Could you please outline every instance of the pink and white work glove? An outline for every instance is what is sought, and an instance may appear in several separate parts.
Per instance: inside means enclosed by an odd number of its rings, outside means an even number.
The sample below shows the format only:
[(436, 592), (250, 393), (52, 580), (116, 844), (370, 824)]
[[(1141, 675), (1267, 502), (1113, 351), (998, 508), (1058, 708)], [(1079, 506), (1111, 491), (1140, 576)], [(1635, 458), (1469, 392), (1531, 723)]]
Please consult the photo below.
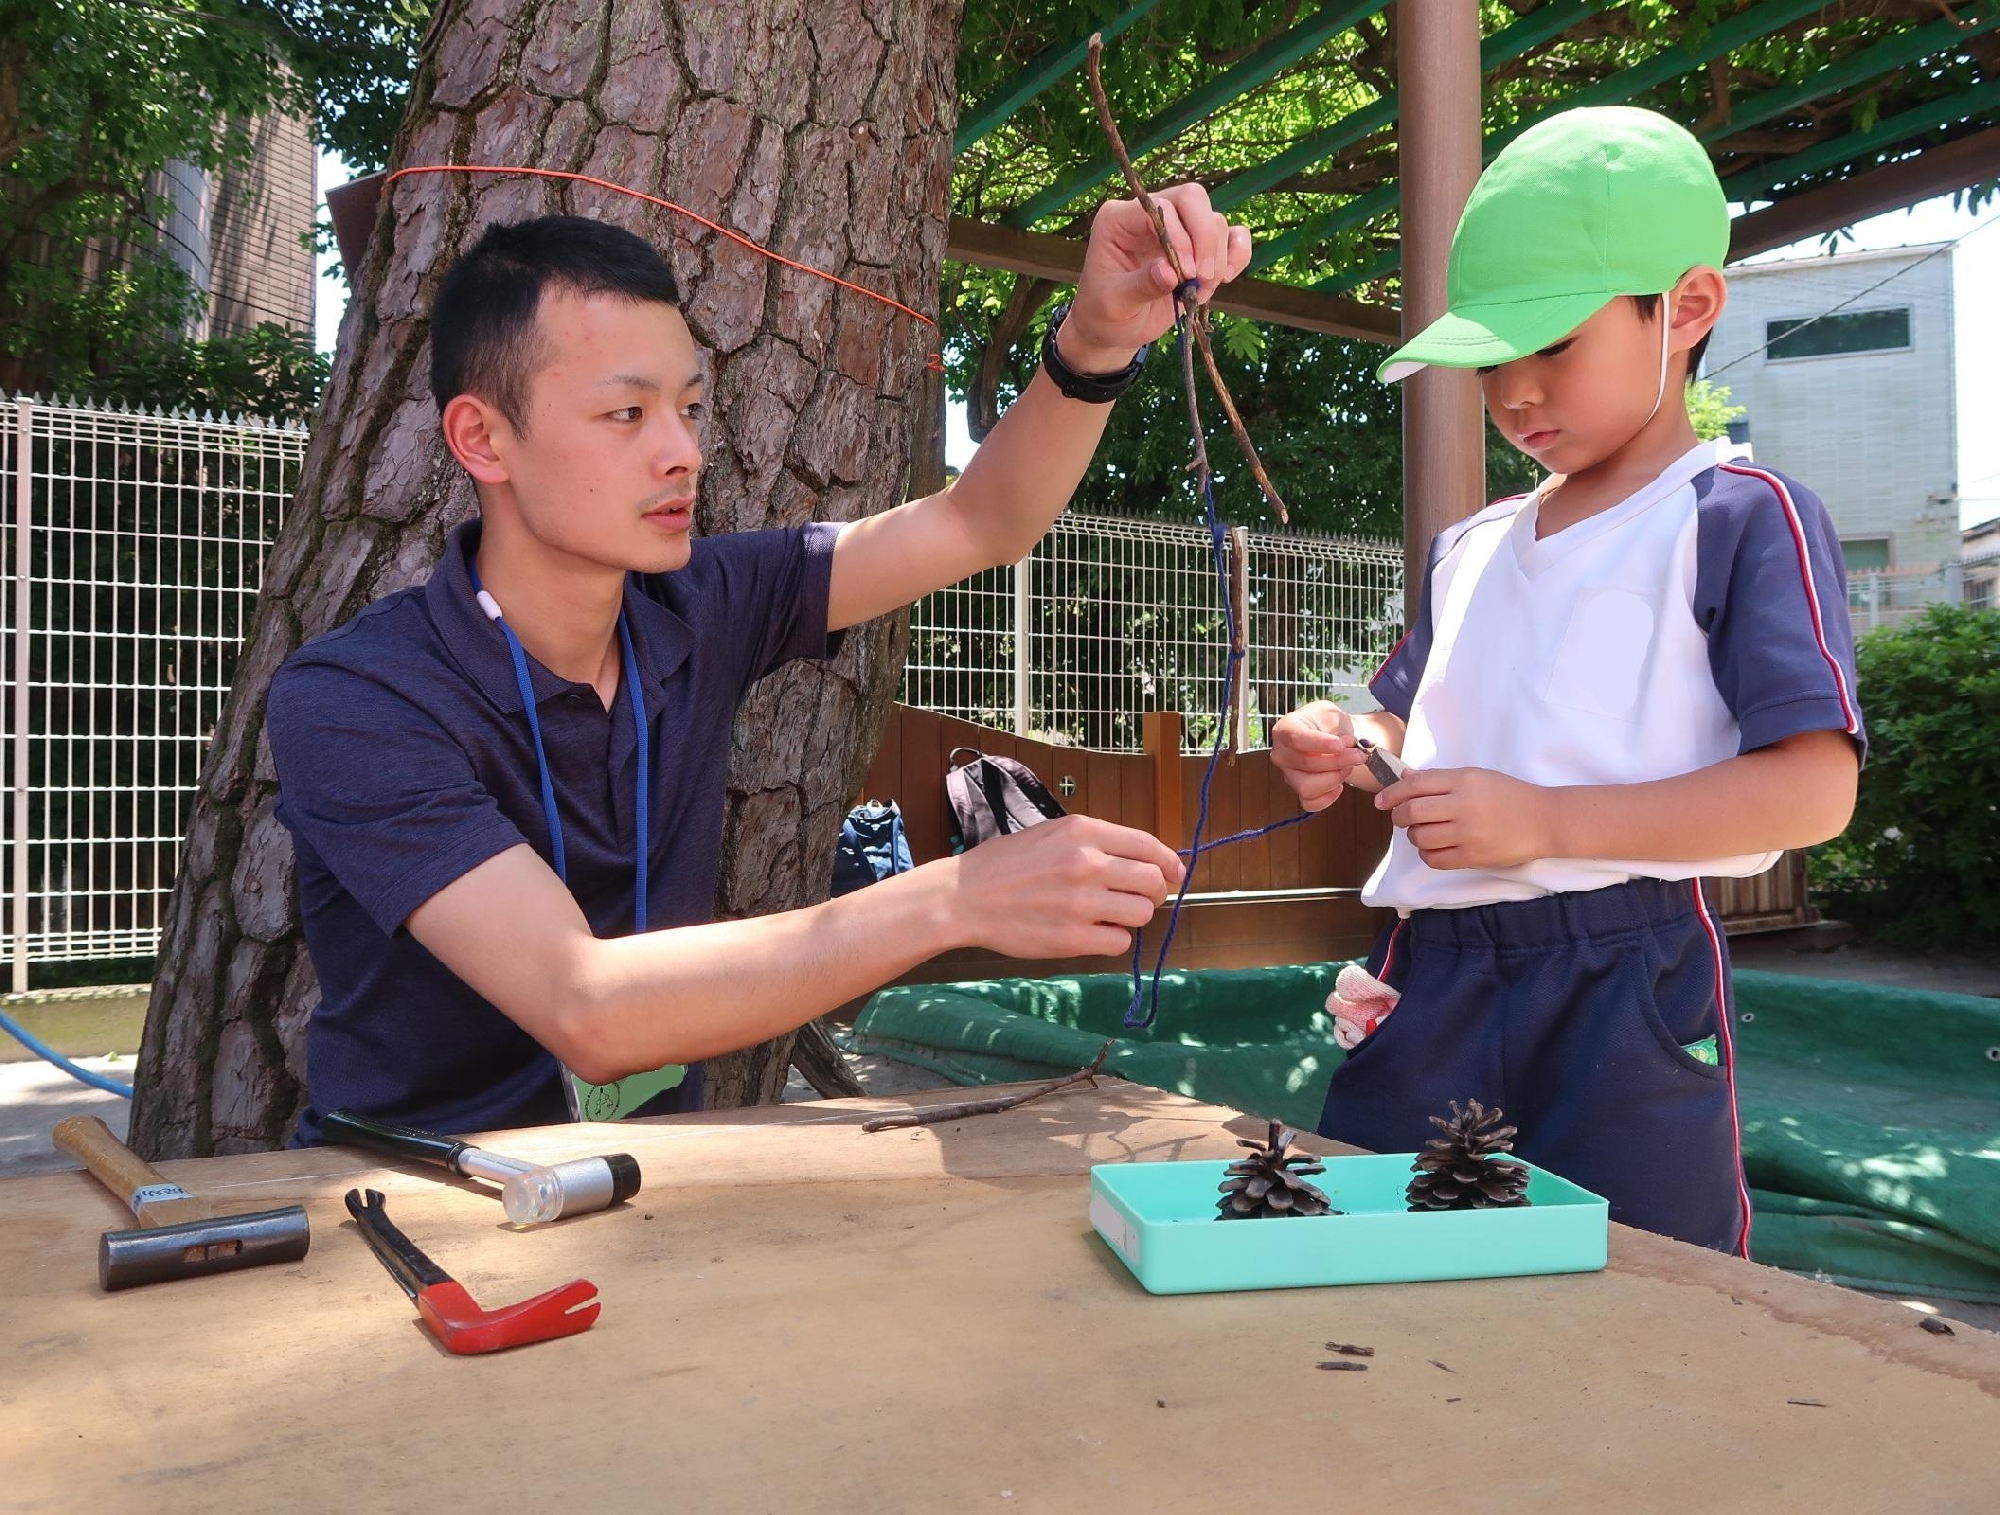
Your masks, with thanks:
[(1400, 1000), (1400, 992), (1378, 980), (1358, 965), (1349, 963), (1340, 970), (1333, 993), (1327, 999), (1326, 1008), (1333, 1015), (1335, 1040), (1343, 1050), (1352, 1050), (1366, 1036), (1373, 1033), (1392, 1012)]

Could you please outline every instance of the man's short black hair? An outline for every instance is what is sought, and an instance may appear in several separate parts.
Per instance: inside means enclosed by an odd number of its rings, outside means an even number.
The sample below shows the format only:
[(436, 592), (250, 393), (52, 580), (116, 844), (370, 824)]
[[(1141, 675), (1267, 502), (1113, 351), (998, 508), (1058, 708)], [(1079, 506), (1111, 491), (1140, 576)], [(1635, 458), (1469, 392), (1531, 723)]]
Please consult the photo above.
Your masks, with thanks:
[[(1690, 382), (1698, 375), (1700, 365), (1713, 335), (1712, 327), (1689, 352), (1686, 376)], [(1663, 296), (1657, 294), (1632, 296), (1642, 320), (1650, 322), (1660, 307)]]
[(631, 232), (596, 220), (572, 216), (548, 216), (516, 223), (492, 225), (449, 269), (431, 305), (431, 385), (439, 410), (459, 394), (473, 393), (493, 404), (518, 431), (524, 431), (528, 382), (540, 353), (534, 320), (543, 294), (551, 286), (583, 295), (609, 294), (633, 301), (680, 306), (680, 291), (669, 265), (656, 249)]

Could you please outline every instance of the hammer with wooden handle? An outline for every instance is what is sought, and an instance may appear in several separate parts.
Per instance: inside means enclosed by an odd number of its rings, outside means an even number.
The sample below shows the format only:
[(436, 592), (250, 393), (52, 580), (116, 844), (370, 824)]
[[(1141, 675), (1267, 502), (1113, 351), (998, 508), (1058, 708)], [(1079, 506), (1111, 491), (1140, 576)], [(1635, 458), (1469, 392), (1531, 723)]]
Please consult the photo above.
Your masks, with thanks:
[(105, 1232), (100, 1238), (99, 1273), (101, 1288), (110, 1291), (142, 1284), (298, 1260), (307, 1255), (310, 1239), (307, 1213), (298, 1205), (257, 1213), (216, 1215), (210, 1205), (168, 1181), (118, 1140), (100, 1118), (74, 1115), (59, 1122), (52, 1133), (55, 1146), (79, 1160), (131, 1209), (141, 1229)]

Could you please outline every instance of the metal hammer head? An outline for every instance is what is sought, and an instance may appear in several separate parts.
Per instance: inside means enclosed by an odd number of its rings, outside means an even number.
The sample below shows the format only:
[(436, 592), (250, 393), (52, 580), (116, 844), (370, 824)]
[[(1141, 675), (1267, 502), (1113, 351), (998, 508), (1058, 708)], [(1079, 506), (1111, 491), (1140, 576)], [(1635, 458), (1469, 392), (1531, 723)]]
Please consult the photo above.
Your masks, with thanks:
[(107, 1291), (151, 1283), (302, 1259), (308, 1252), (310, 1237), (307, 1213), (296, 1205), (266, 1212), (212, 1217), (177, 1225), (106, 1232), (100, 1238), (99, 1271), (101, 1287)]
[(518, 1225), (545, 1223), (562, 1217), (606, 1208), (638, 1193), (642, 1179), (636, 1160), (625, 1154), (579, 1159), (528, 1170), (509, 1177), (502, 1186), (502, 1199), (509, 1220)]

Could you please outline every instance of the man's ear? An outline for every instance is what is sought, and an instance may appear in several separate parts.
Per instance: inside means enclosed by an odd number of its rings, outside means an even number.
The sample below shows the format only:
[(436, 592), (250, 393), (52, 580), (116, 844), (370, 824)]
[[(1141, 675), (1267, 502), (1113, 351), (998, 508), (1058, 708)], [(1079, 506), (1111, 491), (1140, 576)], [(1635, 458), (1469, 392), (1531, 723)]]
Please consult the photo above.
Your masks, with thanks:
[(474, 395), (462, 393), (448, 402), (441, 415), (441, 426), (446, 444), (456, 458), (476, 482), (495, 485), (509, 482), (510, 475), (495, 441), (504, 444), (513, 439), (513, 431), (506, 420), (495, 408)]
[(1670, 349), (1677, 353), (1688, 352), (1712, 331), (1724, 310), (1727, 300), (1727, 285), (1723, 274), (1717, 269), (1705, 266), (1696, 268), (1684, 275), (1671, 297)]

